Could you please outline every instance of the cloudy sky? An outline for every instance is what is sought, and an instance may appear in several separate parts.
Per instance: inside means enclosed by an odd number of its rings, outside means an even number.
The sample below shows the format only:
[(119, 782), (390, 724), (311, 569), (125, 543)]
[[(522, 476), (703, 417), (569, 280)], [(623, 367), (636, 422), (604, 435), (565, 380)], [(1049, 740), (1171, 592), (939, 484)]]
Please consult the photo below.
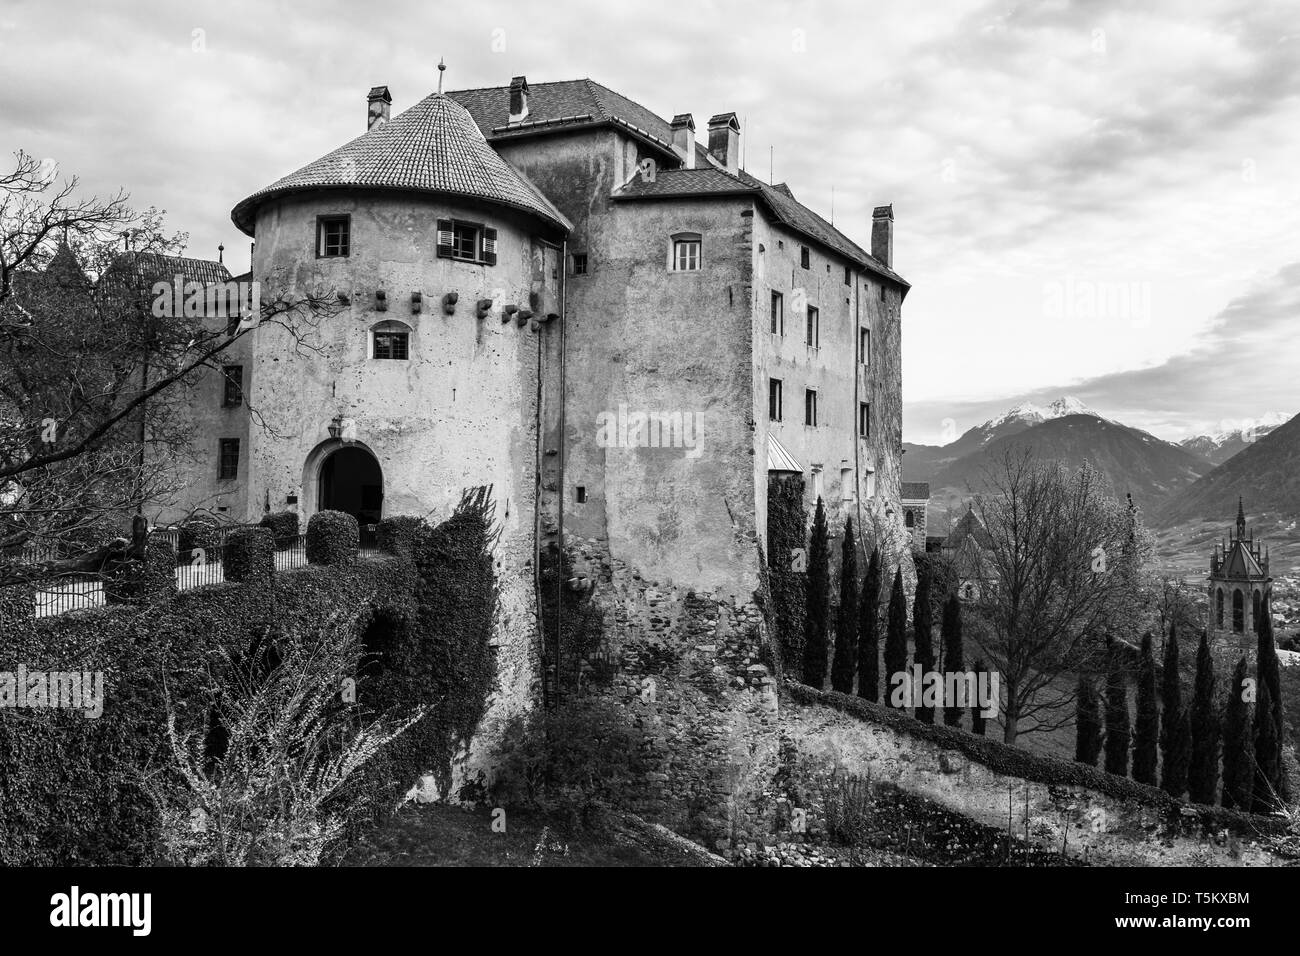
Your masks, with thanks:
[(363, 132), (367, 88), (387, 83), (399, 112), (435, 88), (437, 59), (447, 57), (449, 89), (501, 85), (519, 73), (536, 82), (591, 76), (665, 116), (737, 111), (749, 171), (787, 182), (801, 200), (829, 217), (849, 236), (868, 245), (871, 207), (892, 201), (896, 217), (896, 266), (915, 286), (904, 306), (905, 438), (937, 442), (948, 419), (961, 431), (1020, 401), (1075, 395), (1103, 414), (1172, 440), (1300, 406), (1300, 2), (1006, 2), (980, 0), (762, 3), (500, 2), (133, 3), (0, 1), (0, 155), (24, 147), (100, 193), (126, 186), (137, 206), (166, 208), (169, 226), (190, 234), (189, 254), (213, 257), (220, 242), (233, 272), (247, 268), (248, 240), (229, 223), (235, 201)]

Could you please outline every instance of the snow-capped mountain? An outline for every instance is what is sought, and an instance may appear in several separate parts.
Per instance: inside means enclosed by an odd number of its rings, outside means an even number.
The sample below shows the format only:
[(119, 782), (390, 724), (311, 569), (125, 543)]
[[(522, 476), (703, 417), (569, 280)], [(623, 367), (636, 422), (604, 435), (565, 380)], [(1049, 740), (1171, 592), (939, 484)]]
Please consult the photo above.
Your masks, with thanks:
[(1045, 421), (1072, 415), (1081, 414), (1099, 418), (1103, 417), (1074, 396), (1064, 396), (1046, 406), (1042, 406), (1029, 402), (1019, 404), (1002, 415), (987, 421), (982, 427), (991, 435), (999, 426), (1012, 421), (1019, 421), (1028, 424), (1038, 424)]
[(1182, 447), (1201, 455), (1217, 465), (1227, 460), (1289, 420), (1290, 416), (1280, 413), (1268, 413), (1257, 419), (1246, 419), (1235, 422), (1223, 422), (1218, 431), (1185, 439), (1177, 443)]

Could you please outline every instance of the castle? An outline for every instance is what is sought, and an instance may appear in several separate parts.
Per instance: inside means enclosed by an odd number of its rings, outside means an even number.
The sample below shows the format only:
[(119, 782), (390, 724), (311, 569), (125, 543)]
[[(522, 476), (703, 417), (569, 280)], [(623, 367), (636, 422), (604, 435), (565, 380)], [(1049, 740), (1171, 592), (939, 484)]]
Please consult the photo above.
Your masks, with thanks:
[(769, 474), (802, 474), (809, 513), (820, 496), (837, 533), (852, 516), (865, 553), (879, 543), (892, 563), (907, 562), (915, 526), (905, 527), (901, 504), (901, 306), (910, 286), (893, 269), (893, 207), (875, 208), (868, 252), (797, 200), (789, 186), (762, 182), (740, 167), (740, 124), (730, 111), (710, 117), (705, 141), (688, 112), (666, 120), (591, 79), (531, 84), (521, 75), (507, 86), (432, 94), (395, 117), (388, 87), (370, 89), (362, 135), (237, 203), (231, 219), (255, 241), (251, 277), (267, 288), (336, 290), (337, 307), (303, 346), (277, 324), (264, 323), (238, 341), (227, 358), (241, 386), (239, 401), (213, 376), (211, 435), (189, 484), (195, 499), (213, 499), (235, 519), (257, 520), (264, 511), (337, 509), (355, 514), (366, 534), (383, 515), (445, 513), (465, 487), (491, 484), (499, 506), (503, 692), (522, 691), (535, 672), (536, 560), (557, 544), (573, 559), (579, 578), (608, 584), (611, 596), (656, 586), (670, 604), (705, 596), (735, 608), (751, 606), (763, 574)]

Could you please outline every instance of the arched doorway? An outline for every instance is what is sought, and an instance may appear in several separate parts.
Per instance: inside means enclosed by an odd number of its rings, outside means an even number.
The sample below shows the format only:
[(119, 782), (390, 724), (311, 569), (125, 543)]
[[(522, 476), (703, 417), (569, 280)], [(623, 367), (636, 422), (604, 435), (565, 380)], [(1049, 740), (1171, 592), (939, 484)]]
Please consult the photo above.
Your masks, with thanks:
[(320, 510), (337, 510), (353, 515), (360, 525), (360, 542), (362, 547), (374, 547), (376, 526), (382, 516), (383, 486), (382, 470), (376, 458), (366, 449), (352, 445), (342, 447), (330, 453), (322, 462), (319, 469), (317, 503)]

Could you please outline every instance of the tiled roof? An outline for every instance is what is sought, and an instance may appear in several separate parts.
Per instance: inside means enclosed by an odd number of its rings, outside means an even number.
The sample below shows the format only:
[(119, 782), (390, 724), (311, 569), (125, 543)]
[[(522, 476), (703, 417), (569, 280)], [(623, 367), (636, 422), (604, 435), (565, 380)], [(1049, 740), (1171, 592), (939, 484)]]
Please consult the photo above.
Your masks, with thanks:
[(969, 507), (967, 512), (952, 531), (944, 545), (945, 549), (955, 550), (961, 547), (967, 540), (971, 539), (981, 548), (988, 548), (992, 546), (992, 539), (984, 525)]
[(930, 487), (928, 482), (909, 482), (905, 481), (900, 483), (900, 498), (904, 500), (911, 500), (928, 499), (930, 496)]
[(671, 124), (639, 104), (589, 79), (529, 84), (528, 115), (517, 124), (509, 124), (509, 86), (453, 91), (449, 96), (464, 105), (485, 135), (495, 138), (526, 132), (538, 132), (542, 127), (573, 124), (613, 123), (642, 133), (671, 153), (672, 133)]
[(114, 258), (104, 275), (102, 282), (152, 282), (171, 278), (179, 273), (186, 282), (196, 282), (207, 285), (232, 281), (232, 276), (222, 263), (210, 260), (143, 252), (123, 252)]
[(459, 102), (436, 92), (385, 124), (378, 125), (356, 139), (240, 202), (232, 212), (232, 219), (242, 231), (252, 234), (256, 208), (269, 197), (318, 188), (363, 188), (396, 189), (456, 195), (498, 203), (531, 213), (566, 232), (572, 225), (542, 193), (489, 146), (474, 119)]
[(700, 157), (694, 169), (678, 168), (657, 170), (654, 182), (646, 182), (639, 175), (615, 194), (617, 199), (650, 199), (680, 197), (700, 197), (730, 195), (752, 195), (762, 200), (778, 222), (865, 269), (896, 282), (906, 289), (911, 287), (903, 278), (877, 260), (829, 223), (793, 198), (787, 185), (774, 186), (765, 183), (742, 170), (735, 176), (710, 164), (704, 157)]
[[(486, 137), (494, 141), (575, 126), (612, 123), (658, 145), (669, 158), (679, 155), (672, 150), (672, 124), (641, 105), (590, 79), (565, 81), (529, 84), (528, 114), (521, 122), (509, 124), (509, 86), (453, 91), (448, 95), (464, 105)], [(618, 199), (665, 198), (708, 195), (751, 194), (761, 197), (778, 221), (870, 271), (910, 288), (907, 282), (798, 201), (786, 184), (769, 185), (742, 171), (735, 177), (714, 165), (705, 146), (697, 139), (696, 169), (660, 169), (653, 184), (642, 182), (639, 177), (618, 193)]]

